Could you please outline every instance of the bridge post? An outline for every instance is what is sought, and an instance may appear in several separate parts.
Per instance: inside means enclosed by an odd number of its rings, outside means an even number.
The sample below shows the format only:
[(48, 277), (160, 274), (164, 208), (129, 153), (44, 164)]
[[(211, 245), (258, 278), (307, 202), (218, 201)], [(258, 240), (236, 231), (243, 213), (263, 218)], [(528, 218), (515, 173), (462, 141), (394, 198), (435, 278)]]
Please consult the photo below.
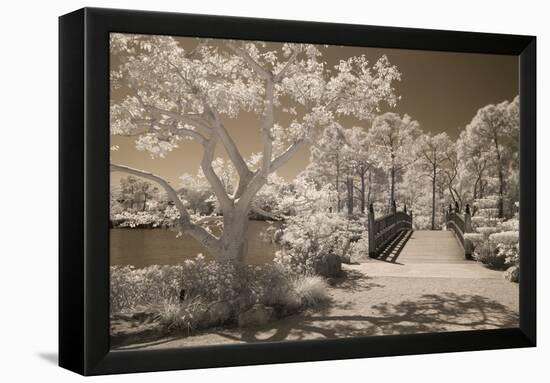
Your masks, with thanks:
[(368, 213), (368, 245), (369, 257), (373, 258), (377, 257), (375, 238), (375, 218), (373, 205), (372, 202), (369, 206)]
[[(473, 232), (472, 228), (471, 219), (471, 215), (470, 208), (469, 204), (467, 204), (465, 209), (464, 222), (464, 234)], [(465, 258), (469, 260), (473, 259), (472, 256), (473, 249), (473, 245), (471, 241), (465, 238), (464, 239)]]

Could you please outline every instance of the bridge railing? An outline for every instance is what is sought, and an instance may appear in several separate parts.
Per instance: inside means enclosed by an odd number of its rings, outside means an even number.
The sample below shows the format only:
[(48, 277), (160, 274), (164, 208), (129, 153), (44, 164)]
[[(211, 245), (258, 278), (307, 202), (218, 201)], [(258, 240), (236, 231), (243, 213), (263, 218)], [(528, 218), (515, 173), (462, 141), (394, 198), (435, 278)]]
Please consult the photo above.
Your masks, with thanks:
[(464, 255), (466, 259), (472, 259), (473, 245), (471, 241), (465, 238), (465, 234), (473, 232), (471, 222), (470, 206), (467, 203), (464, 213), (462, 214), (457, 204), (454, 209), (450, 206), (446, 213), (446, 226), (448, 230), (452, 230), (461, 244), (464, 250)]
[(412, 229), (412, 211), (408, 212), (405, 204), (404, 211), (397, 212), (395, 200), (392, 205), (392, 212), (379, 218), (375, 218), (374, 210), (372, 204), (370, 204), (368, 217), (369, 255), (371, 257), (378, 257), (392, 241), (398, 235), (403, 231)]

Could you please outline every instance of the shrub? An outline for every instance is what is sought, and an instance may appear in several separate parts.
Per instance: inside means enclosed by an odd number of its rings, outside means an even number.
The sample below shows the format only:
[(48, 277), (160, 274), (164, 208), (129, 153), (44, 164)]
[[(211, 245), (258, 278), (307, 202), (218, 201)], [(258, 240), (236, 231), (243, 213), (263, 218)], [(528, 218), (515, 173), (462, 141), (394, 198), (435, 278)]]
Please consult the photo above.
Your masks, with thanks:
[(131, 228), (142, 227), (172, 227), (175, 220), (179, 217), (179, 213), (174, 206), (168, 206), (162, 210), (155, 209), (155, 210), (138, 211), (129, 209), (125, 210), (111, 209), (110, 214), (110, 218), (114, 225), (114, 226)]
[(492, 268), (503, 269), (514, 265), (518, 265), (519, 261), (519, 231), (507, 231), (499, 232), (499, 229), (516, 227), (516, 223), (506, 223), (506, 221), (494, 227), (487, 226), (478, 228), (478, 233), (469, 233), (465, 234), (465, 239), (469, 239), (474, 246), (474, 258)]
[(369, 251), (368, 244), (369, 244), (368, 237), (368, 233), (365, 231), (359, 240), (351, 244), (349, 252), (351, 261), (355, 261), (363, 259), (368, 258)]
[(207, 305), (198, 297), (193, 297), (195, 298), (185, 299), (182, 303), (173, 299), (165, 302), (160, 312), (161, 322), (166, 328), (168, 331), (181, 332), (187, 332), (188, 334), (199, 326), (207, 310)]
[(110, 301), (111, 313), (115, 313), (132, 311), (138, 307), (143, 306), (147, 307), (160, 304), (166, 300), (176, 297), (181, 289), (181, 271), (180, 267), (168, 266), (159, 266), (155, 265), (146, 268), (136, 269), (132, 266), (112, 266), (110, 276)]
[(351, 245), (350, 239), (355, 233), (348, 229), (357, 227), (357, 222), (348, 220), (344, 216), (337, 213), (318, 212), (310, 215), (297, 216), (289, 218), (282, 229), (282, 234), (279, 239), (282, 249), (277, 251), (274, 261), (290, 272), (305, 275), (312, 275), (316, 273), (316, 263), (322, 261), (325, 256), (333, 254), (342, 258), (347, 256)]
[(190, 332), (197, 328), (227, 323), (235, 320), (239, 314), (256, 304), (275, 307), (279, 313), (285, 315), (298, 311), (303, 308), (315, 306), (326, 299), (326, 285), (321, 278), (291, 273), (279, 264), (246, 267), (238, 271), (233, 266), (213, 261), (207, 261), (200, 255), (193, 260), (189, 260), (180, 265), (168, 266), (152, 266), (137, 270), (131, 266), (111, 266), (111, 315), (138, 312), (144, 310), (158, 312), (161, 324), (170, 331)]
[(476, 247), (482, 244), (485, 238), (483, 234), (479, 233), (465, 233), (464, 236), (464, 238), (470, 240), (474, 246), (475, 247)]
[(519, 231), (519, 221), (517, 218), (513, 218), (506, 221), (499, 223), (499, 229), (502, 231), (515, 231), (515, 232)]
[(180, 292), (185, 289), (185, 296), (200, 296), (205, 302), (232, 301), (237, 295), (235, 284), (236, 275), (232, 265), (207, 260), (200, 254), (193, 260), (187, 260), (183, 264), (170, 266), (161, 266), (155, 265), (140, 269), (136, 269), (132, 266), (111, 266), (111, 282), (110, 301), (112, 313), (130, 311), (142, 306), (158, 305), (163, 302), (179, 298)]
[(506, 262), (504, 257), (500, 256), (496, 248), (488, 241), (484, 241), (474, 249), (474, 258), (492, 268), (497, 269), (505, 269)]
[(258, 303), (269, 306), (300, 307), (300, 300), (293, 289), (292, 282), (293, 276), (287, 272), (279, 264), (269, 265), (258, 266), (248, 265), (248, 271), (245, 276), (246, 278), (243, 282), (244, 290), (241, 296), (241, 306), (248, 307)]
[(479, 227), (475, 230), (479, 233), (483, 234), (486, 239), (489, 235), (496, 233), (499, 230), (495, 227), (487, 226), (483, 226), (485, 227)]
[(508, 246), (516, 245), (519, 241), (519, 232), (517, 231), (504, 231), (506, 232), (501, 232), (492, 234), (489, 236), (489, 240), (494, 243), (501, 244)]
[[(431, 215), (426, 215), (418, 214), (414, 216), (413, 221), (413, 226), (415, 230), (431, 230)], [(435, 220), (435, 225), (436, 229), (441, 227), (445, 223), (443, 219), (440, 215), (436, 215)]]
[(300, 299), (302, 307), (316, 307), (329, 299), (327, 292), (327, 283), (322, 277), (316, 276), (300, 276), (293, 280), (293, 288), (296, 294)]

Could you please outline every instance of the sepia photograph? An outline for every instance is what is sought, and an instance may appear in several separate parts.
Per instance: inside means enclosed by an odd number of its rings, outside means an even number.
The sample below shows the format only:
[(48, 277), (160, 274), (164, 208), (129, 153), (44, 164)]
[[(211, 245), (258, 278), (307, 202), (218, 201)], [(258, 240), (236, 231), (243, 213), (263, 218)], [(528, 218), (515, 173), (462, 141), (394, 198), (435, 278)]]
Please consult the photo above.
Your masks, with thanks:
[(519, 328), (519, 56), (419, 50), (110, 33), (110, 329), (111, 349), (141, 350), (209, 346), (227, 344), (273, 342), (514, 328)]

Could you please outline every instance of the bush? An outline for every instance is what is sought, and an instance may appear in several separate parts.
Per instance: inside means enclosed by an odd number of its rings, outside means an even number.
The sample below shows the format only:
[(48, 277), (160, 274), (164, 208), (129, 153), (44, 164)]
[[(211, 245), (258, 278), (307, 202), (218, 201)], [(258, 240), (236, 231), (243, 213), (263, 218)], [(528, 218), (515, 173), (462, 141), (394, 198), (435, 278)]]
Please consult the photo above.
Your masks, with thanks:
[(293, 282), (293, 290), (300, 299), (301, 305), (303, 307), (316, 307), (329, 299), (327, 292), (327, 284), (325, 280), (318, 276), (299, 276)]
[(502, 270), (506, 269), (506, 263), (505, 258), (500, 255), (495, 247), (488, 241), (483, 241), (480, 245), (475, 248), (474, 253), (474, 259), (479, 261), (491, 268)]
[(513, 228), (517, 227), (517, 223), (504, 221), (493, 227), (487, 226), (477, 228), (478, 233), (469, 233), (465, 234), (465, 238), (471, 241), (474, 246), (474, 258), (492, 268), (499, 269), (505, 269), (511, 266), (517, 266), (519, 263), (519, 231), (498, 231), (504, 228)]
[(519, 231), (519, 221), (517, 218), (513, 218), (506, 221), (500, 222), (498, 226), (501, 231), (512, 231), (516, 232)]
[(178, 296), (181, 286), (181, 278), (182, 272), (180, 267), (174, 266), (154, 266), (135, 270), (134, 266), (112, 266), (110, 274), (110, 308), (112, 314), (128, 312), (132, 311), (142, 306), (147, 307), (161, 304), (166, 301)]
[(352, 236), (357, 235), (358, 222), (346, 219), (343, 215), (336, 213), (319, 212), (307, 215), (291, 217), (286, 221), (279, 239), (282, 249), (277, 252), (274, 261), (290, 272), (305, 275), (316, 275), (318, 268), (316, 264), (323, 261), (324, 257), (331, 255), (338, 255), (341, 259), (348, 256)]
[[(426, 215), (418, 214), (414, 216), (413, 221), (413, 228), (416, 230), (431, 230), (431, 219), (432, 219), (431, 215)], [(445, 223), (443, 219), (440, 215), (436, 215), (435, 220), (435, 228), (438, 229), (442, 227)]]
[(231, 265), (207, 260), (200, 254), (193, 260), (187, 260), (183, 264), (170, 266), (161, 266), (155, 265), (140, 269), (136, 269), (132, 266), (111, 266), (111, 285), (110, 298), (111, 312), (116, 313), (134, 310), (142, 306), (148, 307), (161, 304), (166, 301), (171, 301), (179, 297), (183, 289), (187, 297), (200, 297), (206, 302), (233, 301), (237, 293), (235, 286), (235, 270)]
[(369, 251), (368, 244), (369, 244), (368, 239), (368, 234), (366, 230), (359, 240), (351, 244), (349, 252), (351, 261), (356, 261), (368, 258)]
[(110, 219), (115, 227), (134, 228), (144, 227), (148, 228), (165, 227), (172, 227), (174, 222), (179, 217), (179, 213), (174, 206), (169, 206), (161, 210), (151, 210), (141, 211), (128, 209), (124, 210), (111, 209), (110, 214)]
[(519, 241), (519, 232), (517, 231), (507, 231), (505, 232), (501, 232), (492, 234), (489, 236), (489, 240), (494, 243), (510, 246), (516, 245)]
[(199, 326), (207, 310), (207, 305), (198, 297), (187, 299), (182, 302), (177, 301), (173, 299), (165, 302), (160, 312), (161, 322), (169, 332), (187, 332), (188, 334)]
[(248, 271), (245, 276), (247, 278), (243, 281), (244, 289), (243, 294), (241, 294), (241, 307), (249, 307), (255, 304), (261, 304), (269, 306), (277, 306), (295, 308), (300, 306), (300, 300), (293, 288), (292, 282), (294, 277), (279, 265), (269, 265), (258, 266), (248, 265)]
[(141, 269), (136, 269), (130, 266), (111, 266), (111, 315), (140, 312), (144, 310), (158, 312), (161, 324), (169, 331), (190, 332), (198, 328), (224, 324), (235, 321), (239, 314), (258, 304), (274, 307), (279, 314), (287, 315), (308, 307), (312, 307), (327, 299), (326, 284), (321, 278), (290, 273), (278, 264), (257, 266), (250, 265), (238, 271), (233, 266), (213, 261), (206, 261), (200, 254), (196, 259), (186, 261), (182, 264), (171, 266), (152, 266)]

